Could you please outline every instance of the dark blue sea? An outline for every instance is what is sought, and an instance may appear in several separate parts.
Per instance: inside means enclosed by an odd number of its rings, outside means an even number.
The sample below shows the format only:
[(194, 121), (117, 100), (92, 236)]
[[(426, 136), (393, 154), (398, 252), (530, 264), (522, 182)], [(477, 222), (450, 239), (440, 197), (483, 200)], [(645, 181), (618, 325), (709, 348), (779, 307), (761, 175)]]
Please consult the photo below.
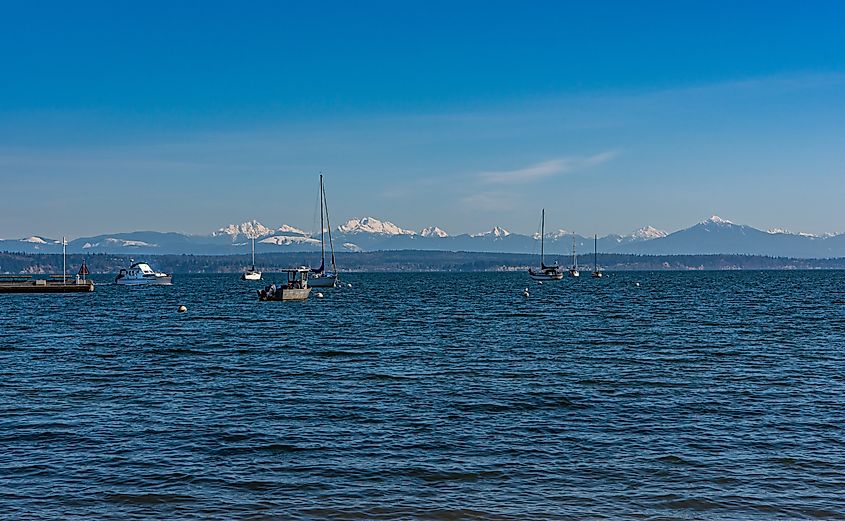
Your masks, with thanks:
[(696, 272), (612, 273), (600, 280), (584, 277), (537, 285), (521, 273), (447, 274), (347, 274), (350, 284), (304, 302), (258, 302), (255, 289), (270, 282), (241, 282), (236, 275), (176, 275), (173, 287), (130, 288), (103, 284), (89, 295), (0, 295), (0, 517), (11, 519), (788, 519), (844, 519), (845, 510), (845, 272), (804, 272)]

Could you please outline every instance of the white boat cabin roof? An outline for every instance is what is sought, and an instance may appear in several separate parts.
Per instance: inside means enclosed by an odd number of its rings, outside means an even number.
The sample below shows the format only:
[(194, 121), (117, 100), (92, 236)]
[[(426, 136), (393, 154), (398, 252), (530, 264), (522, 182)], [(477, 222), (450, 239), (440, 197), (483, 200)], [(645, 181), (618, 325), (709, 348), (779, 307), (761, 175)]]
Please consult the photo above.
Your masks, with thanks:
[(154, 272), (150, 266), (145, 262), (136, 262), (131, 265), (129, 269), (136, 268), (145, 274), (153, 274)]

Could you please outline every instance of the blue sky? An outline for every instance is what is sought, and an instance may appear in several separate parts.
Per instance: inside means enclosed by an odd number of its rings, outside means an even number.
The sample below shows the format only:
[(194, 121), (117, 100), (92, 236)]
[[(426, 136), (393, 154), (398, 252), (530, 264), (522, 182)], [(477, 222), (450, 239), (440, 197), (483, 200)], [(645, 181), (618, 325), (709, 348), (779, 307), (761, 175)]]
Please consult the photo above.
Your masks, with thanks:
[(335, 225), (350, 217), (375, 216), (412, 229), (435, 224), (452, 233), (474, 232), (500, 225), (525, 234), (536, 230), (540, 207), (547, 207), (548, 226), (586, 233), (626, 233), (647, 224), (674, 231), (714, 214), (747, 224), (814, 232), (845, 232), (845, 33), (841, 29), (845, 6), (840, 2), (650, 2), (426, 2), (260, 3), (164, 2), (17, 3), (0, 6), (0, 237), (79, 235), (144, 229), (206, 233), (226, 224), (256, 218), (268, 225), (315, 226), (317, 173), (324, 171)]

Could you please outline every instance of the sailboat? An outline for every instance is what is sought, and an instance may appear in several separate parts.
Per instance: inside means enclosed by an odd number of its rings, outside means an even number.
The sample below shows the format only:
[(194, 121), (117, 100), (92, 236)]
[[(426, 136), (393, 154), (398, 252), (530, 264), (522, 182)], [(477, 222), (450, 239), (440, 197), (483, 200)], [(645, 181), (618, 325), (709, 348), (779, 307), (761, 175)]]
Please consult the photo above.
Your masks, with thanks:
[(604, 274), (598, 269), (597, 262), (597, 235), (594, 234), (594, 268), (592, 274), (592, 278), (601, 278)]
[[(338, 276), (331, 232), (331, 227), (322, 174), (320, 174), (320, 199), (321, 213), (320, 217), (321, 237), (321, 263), (319, 268), (314, 269), (312, 267), (308, 282), (308, 285), (312, 287), (334, 287), (338, 281)], [(325, 241), (326, 229), (328, 232), (330, 255), (331, 269), (326, 271), (326, 260)]]
[(255, 239), (253, 236), (252, 241), (252, 267), (245, 270), (241, 277), (241, 280), (260, 280), (262, 277), (262, 273), (256, 270), (255, 265)]
[(569, 270), (569, 274), (574, 277), (579, 277), (580, 273), (578, 270), (577, 262), (576, 245), (576, 237), (574, 232), (573, 235), (573, 246), (572, 250), (573, 260), (573, 265)]
[(545, 212), (543, 208), (541, 215), (541, 232), (540, 236), (541, 240), (541, 250), (540, 265), (539, 269), (531, 267), (528, 271), (530, 277), (534, 280), (540, 281), (557, 280), (561, 280), (564, 275), (562, 270), (558, 264), (550, 265), (545, 265), (544, 260), (544, 228)]

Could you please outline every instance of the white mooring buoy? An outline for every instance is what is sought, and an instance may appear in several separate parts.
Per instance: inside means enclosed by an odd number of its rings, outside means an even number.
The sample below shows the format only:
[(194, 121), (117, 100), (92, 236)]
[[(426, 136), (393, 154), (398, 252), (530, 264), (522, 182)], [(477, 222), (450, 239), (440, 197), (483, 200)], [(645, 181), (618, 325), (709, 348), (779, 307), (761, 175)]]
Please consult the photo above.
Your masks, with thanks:
[(352, 284), (351, 283), (347, 283), (347, 287), (350, 288), (352, 288)]
[(187, 311), (187, 307), (184, 305), (180, 305), (177, 310), (179, 313), (183, 313)]
[(635, 282), (635, 286), (638, 287), (640, 287), (640, 283), (639, 282)]
[(322, 292), (317, 292), (315, 296), (318, 298), (323, 298), (324, 296)]
[(523, 296), (525, 297), (529, 297), (530, 296), (528, 288), (526, 287), (523, 292)]

